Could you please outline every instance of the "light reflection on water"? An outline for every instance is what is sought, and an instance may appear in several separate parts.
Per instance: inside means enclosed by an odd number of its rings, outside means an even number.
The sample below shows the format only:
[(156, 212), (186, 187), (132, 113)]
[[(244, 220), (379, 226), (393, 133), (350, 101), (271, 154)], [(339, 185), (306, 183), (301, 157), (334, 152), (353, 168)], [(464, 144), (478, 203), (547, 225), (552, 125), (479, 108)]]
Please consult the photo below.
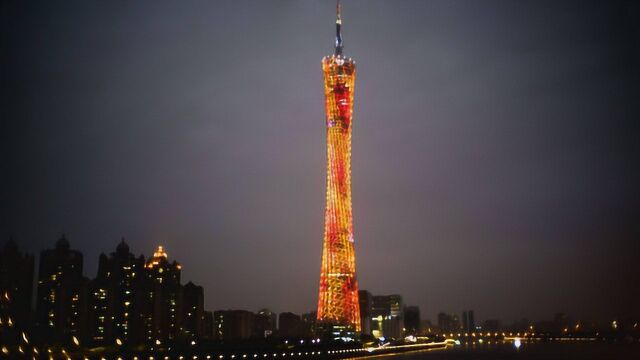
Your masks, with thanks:
[(519, 349), (521, 345), (521, 341), (520, 338), (515, 338), (514, 342), (513, 343), (515, 348), (518, 349)]

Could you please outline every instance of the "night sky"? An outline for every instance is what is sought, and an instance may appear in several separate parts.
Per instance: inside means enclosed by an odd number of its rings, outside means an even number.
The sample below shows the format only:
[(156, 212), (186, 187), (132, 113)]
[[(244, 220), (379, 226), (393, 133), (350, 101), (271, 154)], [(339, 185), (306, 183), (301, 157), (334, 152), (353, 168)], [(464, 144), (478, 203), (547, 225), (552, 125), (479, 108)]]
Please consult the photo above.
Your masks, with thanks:
[[(475, 310), (476, 319), (549, 319), (559, 310), (583, 318), (607, 319), (615, 315), (639, 314), (640, 193), (640, 6), (637, 2), (485, 1), (345, 1), (343, 5), (344, 53), (357, 61), (352, 170), (355, 242), (359, 285), (375, 294), (402, 294), (407, 304), (420, 306), (424, 317), (434, 320), (438, 311)], [(1, 243), (13, 236), (20, 248), (33, 253), (52, 246), (62, 233), (85, 255), (85, 276), (95, 277), (99, 253), (113, 251), (123, 235), (134, 253), (149, 256), (159, 243), (165, 246), (170, 258), (183, 263), (183, 282), (191, 280), (205, 288), (206, 308), (308, 312), (316, 308), (322, 243), (326, 158), (321, 58), (333, 52), (335, 4), (332, 0), (312, 1), (135, 1), (4, 2), (0, 5), (3, 163)]]

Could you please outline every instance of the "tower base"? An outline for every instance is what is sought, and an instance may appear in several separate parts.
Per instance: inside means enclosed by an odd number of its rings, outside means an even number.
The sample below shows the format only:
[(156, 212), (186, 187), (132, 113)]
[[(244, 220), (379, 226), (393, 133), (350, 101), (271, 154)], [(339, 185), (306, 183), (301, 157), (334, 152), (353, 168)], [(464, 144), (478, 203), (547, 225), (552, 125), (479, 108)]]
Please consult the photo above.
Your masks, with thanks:
[(351, 325), (345, 324), (339, 324), (326, 322), (322, 322), (316, 324), (314, 331), (317, 336), (325, 340), (334, 341), (339, 341), (348, 342), (357, 341), (359, 338), (359, 334)]

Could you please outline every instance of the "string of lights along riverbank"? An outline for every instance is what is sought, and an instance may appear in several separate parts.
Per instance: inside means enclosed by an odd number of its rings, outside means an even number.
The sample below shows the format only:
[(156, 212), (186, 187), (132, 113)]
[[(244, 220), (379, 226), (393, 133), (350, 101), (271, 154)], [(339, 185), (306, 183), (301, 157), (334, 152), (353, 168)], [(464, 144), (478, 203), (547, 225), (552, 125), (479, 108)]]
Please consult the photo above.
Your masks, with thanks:
[(339, 0), (337, 5), (335, 54), (323, 58), (322, 63), (324, 78), (327, 148), (327, 188), (322, 259), (317, 316), (318, 322), (334, 328), (341, 328), (347, 331), (360, 332), (360, 318), (355, 261), (352, 210), (351, 175), (351, 145), (353, 106), (355, 79), (355, 61), (342, 55), (341, 18), (341, 8)]

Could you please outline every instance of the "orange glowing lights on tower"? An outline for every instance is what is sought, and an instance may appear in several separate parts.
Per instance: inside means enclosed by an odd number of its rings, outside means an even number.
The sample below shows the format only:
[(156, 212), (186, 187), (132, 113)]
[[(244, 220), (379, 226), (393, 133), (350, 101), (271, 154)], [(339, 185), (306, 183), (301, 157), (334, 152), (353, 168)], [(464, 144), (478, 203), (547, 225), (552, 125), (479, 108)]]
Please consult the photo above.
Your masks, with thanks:
[(324, 81), (327, 145), (327, 182), (324, 235), (317, 317), (319, 323), (346, 326), (357, 332), (360, 332), (360, 317), (355, 262), (351, 194), (351, 144), (353, 105), (355, 78), (355, 61), (342, 55), (341, 18), (340, 4), (338, 0), (337, 9), (335, 54), (324, 58), (322, 62)]

